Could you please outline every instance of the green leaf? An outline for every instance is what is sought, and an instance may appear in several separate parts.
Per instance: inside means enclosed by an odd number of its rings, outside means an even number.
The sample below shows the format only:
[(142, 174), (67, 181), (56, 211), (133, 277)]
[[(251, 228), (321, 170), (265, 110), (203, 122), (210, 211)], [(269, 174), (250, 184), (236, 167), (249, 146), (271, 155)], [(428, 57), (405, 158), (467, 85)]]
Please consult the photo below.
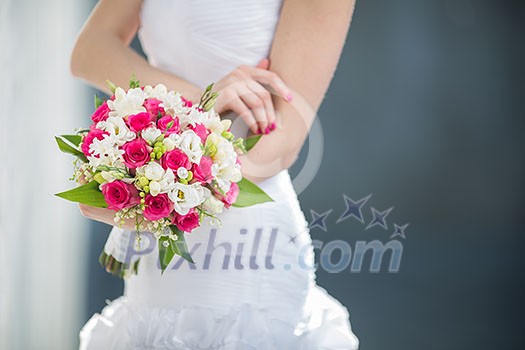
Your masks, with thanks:
[(244, 177), (241, 181), (237, 182), (240, 191), (238, 196), (235, 202), (232, 206), (237, 207), (246, 207), (266, 202), (273, 202), (273, 199), (269, 196), (261, 189), (257, 185), (245, 178)]
[[(178, 239), (175, 241), (168, 237), (164, 236), (160, 236), (158, 243), (159, 255), (159, 259), (161, 270), (162, 275), (174, 257), (176, 255), (180, 256), (191, 263), (195, 263), (194, 262), (189, 252), (184, 236), (184, 232), (180, 231), (175, 225), (170, 225), (170, 229), (177, 235)], [(165, 242), (167, 242), (165, 247)]]
[(96, 181), (92, 181), (87, 184), (80, 186), (70, 190), (55, 194), (57, 196), (70, 201), (84, 204), (89, 205), (95, 207), (106, 208), (107, 204), (102, 193), (99, 189), (99, 185)]
[(130, 80), (129, 87), (130, 89), (135, 88), (140, 88), (140, 83), (137, 79), (134, 73), (133, 72)]
[[(163, 274), (165, 270), (173, 258), (175, 254), (175, 250), (173, 248), (173, 243), (172, 245), (173, 240), (170, 238), (165, 236), (161, 236), (158, 241), (159, 258), (161, 269), (161, 274)], [(165, 242), (167, 242), (167, 246), (163, 246)]]
[(174, 225), (170, 225), (170, 230), (178, 236), (178, 240), (174, 242), (175, 249), (175, 253), (191, 263), (195, 263), (192, 258), (190, 254), (184, 237), (185, 233), (177, 228), (178, 227)]
[(109, 80), (106, 80), (106, 84), (110, 91), (114, 94), (117, 87), (114, 83)]
[(60, 136), (55, 136), (55, 139), (57, 143), (59, 148), (62, 152), (71, 154), (77, 157), (81, 160), (85, 162), (87, 162), (87, 158), (86, 157), (79, 149), (75, 147), (71, 144), (67, 142)]
[(94, 97), (94, 101), (95, 109), (98, 109), (104, 102), (104, 100), (98, 97), (99, 96), (95, 94)]
[(248, 151), (254, 147), (260, 139), (263, 136), (261, 135), (256, 135), (248, 137), (245, 140), (245, 147), (246, 151)]
[(65, 139), (75, 146), (78, 147), (79, 147), (82, 140), (82, 136), (78, 135), (61, 135), (58, 137)]

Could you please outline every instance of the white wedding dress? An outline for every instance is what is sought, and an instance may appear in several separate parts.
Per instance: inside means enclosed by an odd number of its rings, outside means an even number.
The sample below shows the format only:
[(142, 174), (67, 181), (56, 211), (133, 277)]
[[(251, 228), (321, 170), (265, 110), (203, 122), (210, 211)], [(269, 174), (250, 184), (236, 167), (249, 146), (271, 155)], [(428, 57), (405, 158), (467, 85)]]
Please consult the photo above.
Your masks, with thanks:
[[(126, 278), (124, 296), (115, 300), (90, 319), (80, 332), (81, 349), (182, 349), (186, 350), (203, 349), (240, 350), (358, 349), (358, 340), (352, 332), (347, 309), (315, 283), (313, 248), (309, 232), (288, 172), (285, 170), (259, 184), (275, 201), (247, 208), (231, 208), (220, 215), (222, 226), (214, 230), (208, 221), (185, 238), (196, 264), (192, 267), (183, 260), (175, 259), (162, 276), (158, 267), (158, 249), (141, 256), (137, 275)], [(254, 65), (268, 55), (281, 6), (281, 0), (190, 0), (144, 0), (142, 9), (139, 38), (151, 64), (175, 74), (201, 87), (218, 80), (240, 64)], [(109, 240), (130, 237), (131, 233), (114, 228)]]

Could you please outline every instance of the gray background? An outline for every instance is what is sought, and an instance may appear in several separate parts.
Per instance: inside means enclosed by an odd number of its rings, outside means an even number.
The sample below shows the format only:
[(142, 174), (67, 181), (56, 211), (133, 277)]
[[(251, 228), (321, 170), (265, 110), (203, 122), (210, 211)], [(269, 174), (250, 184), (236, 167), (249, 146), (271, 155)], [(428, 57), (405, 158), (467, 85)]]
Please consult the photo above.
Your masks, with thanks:
[[(384, 264), (380, 273), (344, 271), (335, 275), (319, 270), (317, 281), (349, 308), (354, 330), (361, 340), (361, 349), (521, 349), (523, 278), (521, 252), (525, 239), (522, 225), (524, 164), (523, 159), (523, 79), (525, 5), (522, 1), (456, 0), (364, 0), (358, 2), (347, 42), (337, 73), (319, 114), (325, 137), (325, 150), (321, 167), (313, 183), (299, 197), (308, 220), (312, 209), (319, 213), (333, 208), (327, 220), (328, 232), (312, 228), (311, 237), (326, 242), (341, 238), (353, 246), (356, 241), (378, 239), (387, 243), (394, 223), (409, 223), (400, 272), (389, 274)], [(94, 224), (89, 259), (89, 297), (84, 318), (103, 308), (106, 300), (121, 295), (123, 282), (108, 275), (98, 266), (97, 259), (109, 230), (107, 226)], [(389, 231), (376, 227), (368, 230), (354, 218), (335, 224), (344, 209), (343, 192), (355, 200), (373, 193), (364, 210), (365, 224), (371, 220), (370, 205), (380, 210), (395, 206), (388, 218)], [(300, 160), (291, 171), (296, 173), (304, 160)]]

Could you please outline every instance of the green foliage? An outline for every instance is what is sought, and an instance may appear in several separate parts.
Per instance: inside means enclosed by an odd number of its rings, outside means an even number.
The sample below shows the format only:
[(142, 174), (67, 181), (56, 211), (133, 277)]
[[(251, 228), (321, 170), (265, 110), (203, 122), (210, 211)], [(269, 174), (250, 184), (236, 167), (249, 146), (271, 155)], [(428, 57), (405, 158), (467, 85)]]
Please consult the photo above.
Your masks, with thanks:
[(194, 262), (189, 252), (184, 236), (184, 232), (180, 230), (174, 225), (170, 225), (170, 229), (177, 235), (178, 239), (175, 241), (168, 237), (164, 236), (160, 237), (158, 243), (159, 255), (159, 259), (162, 273), (163, 273), (172, 260), (175, 255), (180, 256), (191, 263), (195, 263)]
[(57, 196), (70, 201), (84, 204), (89, 205), (95, 207), (106, 208), (107, 204), (102, 193), (99, 189), (99, 185), (97, 181), (92, 181), (87, 184), (77, 187), (73, 189), (55, 194)]
[(251, 206), (257, 204), (268, 202), (273, 202), (273, 199), (255, 184), (244, 177), (241, 181), (237, 182), (240, 191), (238, 196), (235, 202), (232, 206), (237, 207), (246, 207)]
[(60, 136), (55, 136), (55, 139), (60, 150), (65, 153), (71, 154), (75, 156), (84, 162), (88, 162), (86, 156), (77, 148), (80, 143), (81, 139), (79, 140), (80, 135), (62, 135)]

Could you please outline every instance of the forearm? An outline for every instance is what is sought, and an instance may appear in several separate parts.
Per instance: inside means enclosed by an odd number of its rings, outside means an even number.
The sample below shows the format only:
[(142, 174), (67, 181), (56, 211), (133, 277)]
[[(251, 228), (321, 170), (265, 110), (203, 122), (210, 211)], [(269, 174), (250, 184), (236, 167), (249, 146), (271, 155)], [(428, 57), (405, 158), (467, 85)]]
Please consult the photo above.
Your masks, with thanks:
[(143, 85), (155, 85), (162, 82), (171, 90), (179, 91), (187, 98), (192, 100), (200, 96), (200, 89), (194, 85), (179, 77), (151, 66), (147, 61), (128, 46), (136, 34), (140, 21), (139, 16), (142, 4), (142, 0), (100, 0), (92, 12), (81, 31), (76, 41), (71, 57), (71, 71), (74, 76), (81, 78), (97, 88), (109, 94), (109, 90), (106, 85), (106, 80), (110, 80), (118, 86), (126, 87), (133, 72)]
[(102, 41), (91, 37), (79, 40), (73, 51), (71, 59), (71, 70), (73, 75), (84, 80), (93, 86), (109, 94), (109, 90), (106, 84), (106, 80), (110, 80), (118, 86), (127, 87), (132, 73), (137, 77), (143, 85), (155, 85), (161, 83), (166, 85), (169, 89), (178, 91), (189, 98), (194, 98), (200, 94), (200, 89), (196, 86), (174, 75), (151, 66), (148, 62), (131, 48), (123, 44), (118, 37), (106, 36)]
[(110, 80), (118, 86), (126, 87), (133, 72), (143, 85), (155, 85), (162, 82), (171, 90), (178, 91), (191, 100), (199, 96), (201, 91), (198, 87), (174, 75), (151, 66), (148, 62), (131, 48), (127, 46), (117, 37), (109, 35), (90, 33), (90, 35), (78, 40), (71, 57), (71, 71), (74, 76), (81, 78), (102, 91), (109, 93), (105, 80)]
[(284, 103), (280, 98), (274, 96), (275, 109), (279, 119), (277, 130), (268, 135), (264, 135), (254, 148), (241, 158), (243, 165), (243, 174), (250, 179), (257, 181), (271, 176), (292, 165), (303, 144), (336, 69), (345, 40), (354, 6), (354, 0), (286, 0), (283, 4), (279, 21), (270, 53), (270, 69), (279, 75), (292, 90), (293, 100), (291, 104)]

